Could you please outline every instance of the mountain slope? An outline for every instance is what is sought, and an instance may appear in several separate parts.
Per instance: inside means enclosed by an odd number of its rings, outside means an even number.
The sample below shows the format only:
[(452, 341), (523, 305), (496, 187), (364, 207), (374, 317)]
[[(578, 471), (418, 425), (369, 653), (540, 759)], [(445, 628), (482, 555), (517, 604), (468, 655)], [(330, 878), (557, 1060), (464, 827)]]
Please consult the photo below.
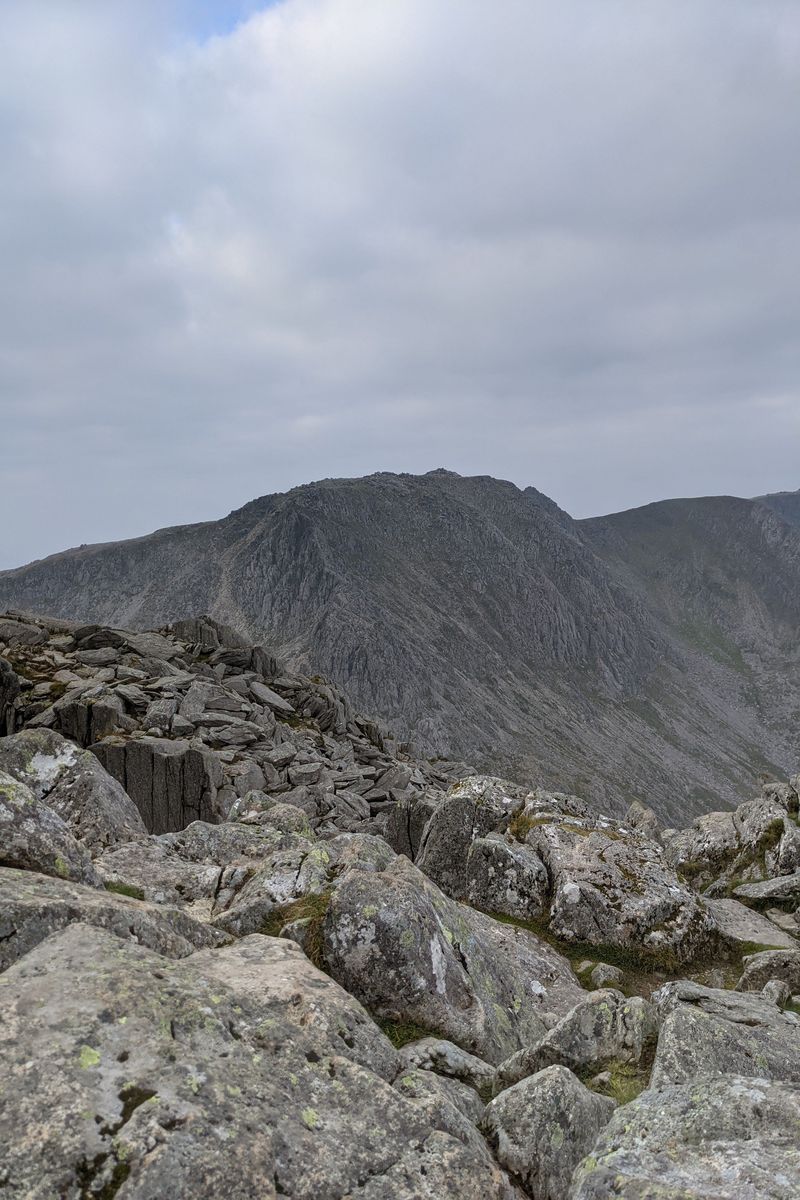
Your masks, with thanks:
[(756, 498), (758, 502), (772, 509), (790, 524), (800, 527), (800, 490), (796, 491), (788, 491), (765, 495)]
[[(596, 522), (575, 522), (541, 493), (485, 477), (465, 478), (441, 470), (424, 476), (381, 474), (358, 480), (328, 480), (257, 500), (218, 522), (163, 530), (149, 537), (70, 551), (0, 576), (0, 605), (142, 628), (160, 625), (188, 612), (205, 612), (279, 648), (296, 669), (320, 671), (342, 683), (366, 710), (378, 712), (427, 752), (459, 755), (545, 783), (559, 783), (618, 812), (632, 797), (649, 798), (671, 822), (749, 794), (759, 772), (793, 770), (791, 748), (778, 729), (781, 715), (762, 693), (785, 653), (791, 659), (792, 589), (800, 580), (799, 537), (761, 506), (740, 500), (735, 520), (723, 515), (701, 521), (626, 514)], [(744, 553), (760, 553), (749, 587), (770, 579), (769, 603), (759, 609), (751, 592), (738, 608), (725, 599), (737, 562), (736, 539), (747, 531), (750, 512), (762, 513)], [(724, 560), (712, 571), (681, 574), (683, 557), (705, 562), (707, 540), (719, 541), (723, 527), (731, 540)], [(736, 654), (759, 654), (760, 636), (768, 661), (742, 673)], [(794, 704), (796, 669), (789, 663), (781, 713)], [(695, 615), (691, 593), (694, 586), (709, 590), (708, 607)], [(675, 576), (662, 587), (659, 571)], [(693, 629), (680, 628), (684, 612)]]

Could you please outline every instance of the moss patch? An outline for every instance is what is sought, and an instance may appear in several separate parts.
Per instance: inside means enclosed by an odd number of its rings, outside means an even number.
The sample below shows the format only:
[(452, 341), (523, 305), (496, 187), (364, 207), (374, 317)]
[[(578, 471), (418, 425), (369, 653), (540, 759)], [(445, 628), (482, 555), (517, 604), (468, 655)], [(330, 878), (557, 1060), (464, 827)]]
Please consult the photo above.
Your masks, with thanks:
[(139, 900), (145, 900), (145, 895), (144, 890), (136, 886), (118, 882), (109, 882), (104, 883), (105, 889), (110, 892), (122, 895)]

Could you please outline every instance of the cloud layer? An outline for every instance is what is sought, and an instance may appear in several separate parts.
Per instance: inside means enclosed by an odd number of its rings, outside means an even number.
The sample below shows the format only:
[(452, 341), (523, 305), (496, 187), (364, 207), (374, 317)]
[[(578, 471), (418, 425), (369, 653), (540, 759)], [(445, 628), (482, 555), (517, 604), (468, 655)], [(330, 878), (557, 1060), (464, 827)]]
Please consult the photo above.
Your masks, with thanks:
[(563, 0), (503, 0), (492, 8), (477, 0), (291, 0), (271, 4), (119, 3), (83, 0), (66, 19), (62, 0), (31, 0), (0, 15), (0, 140), (4, 179), (0, 226), (4, 286), (0, 295), (0, 465), (7, 516), (0, 527), (0, 568), (79, 542), (133, 535), (163, 525), (218, 516), (255, 496), (323, 476), (448, 467), (533, 483), (578, 516), (612, 510), (668, 495), (723, 491), (745, 494), (800, 485), (796, 461), (800, 430), (800, 124), (797, 119), (800, 13), (795, 0)]

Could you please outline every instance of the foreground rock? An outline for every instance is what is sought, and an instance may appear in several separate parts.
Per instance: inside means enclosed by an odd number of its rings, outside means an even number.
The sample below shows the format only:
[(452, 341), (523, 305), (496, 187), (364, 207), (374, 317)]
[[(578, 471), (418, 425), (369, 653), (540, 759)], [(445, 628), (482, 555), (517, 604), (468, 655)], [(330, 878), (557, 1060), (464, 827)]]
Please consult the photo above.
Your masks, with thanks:
[(800, 1088), (789, 1083), (730, 1075), (646, 1092), (614, 1114), (588, 1156), (576, 1170), (570, 1200), (690, 1200), (795, 1200), (800, 1176), (800, 1143), (796, 1134), (800, 1123)]
[(800, 1018), (793, 1013), (783, 1012), (771, 1001), (758, 995), (708, 988), (686, 981), (667, 985), (654, 995), (661, 1024), (651, 1083), (654, 1088), (727, 1074), (745, 1075), (800, 1083)]
[[(400, 1095), (379, 1073), (391, 1060), (390, 1047), (361, 1038), (358, 1054), (375, 1066), (359, 1063), (330, 1018), (315, 1027), (294, 1023), (284, 1000), (287, 962), (278, 960), (277, 996), (272, 984), (276, 963), (258, 967), (255, 956), (241, 960), (242, 946), (219, 950), (219, 970), (209, 979), (209, 956), (172, 962), (99, 930), (75, 925), (49, 939), (0, 977), (0, 1043), (6, 1068), (0, 1126), (7, 1194), (41, 1200), (58, 1195), (125, 1195), (137, 1200), (158, 1196), (303, 1198), (385, 1197), (465, 1200), (507, 1200), (515, 1193), (500, 1171), (453, 1136), (432, 1128), (423, 1107)], [(315, 976), (318, 1008), (335, 992), (334, 1008), (353, 1008), (329, 979)]]
[(552, 1066), (506, 1090), (488, 1105), (483, 1120), (483, 1127), (493, 1146), (499, 1163), (521, 1180), (532, 1200), (566, 1200), (574, 1168), (592, 1146), (601, 1130), (611, 1117), (616, 1106), (612, 1100), (594, 1093), (581, 1084), (572, 1072), (561, 1066)]
[(350, 872), (332, 894), (324, 926), (324, 953), (331, 974), (378, 1016), (386, 1020), (412, 1023), (425, 1031), (438, 1034), (493, 1064), (546, 1033), (541, 1014), (566, 1012), (583, 994), (567, 962), (532, 934), (492, 920), (450, 900), (406, 859), (398, 856), (384, 872)]

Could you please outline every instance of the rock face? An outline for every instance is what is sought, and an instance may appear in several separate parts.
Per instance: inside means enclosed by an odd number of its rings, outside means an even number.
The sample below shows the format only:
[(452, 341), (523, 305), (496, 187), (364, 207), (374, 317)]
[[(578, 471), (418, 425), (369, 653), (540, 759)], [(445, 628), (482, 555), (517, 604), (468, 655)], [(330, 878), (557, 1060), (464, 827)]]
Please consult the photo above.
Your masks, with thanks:
[[(445, 470), (422, 476), (381, 474), (358, 480), (327, 480), (256, 500), (220, 521), (163, 530), (149, 537), (74, 550), (0, 575), (0, 605), (118, 626), (157, 627), (190, 613), (208, 612), (257, 642), (265, 638), (302, 672), (319, 671), (340, 682), (366, 711), (378, 713), (427, 753), (454, 753), (493, 771), (514, 761), (519, 778), (587, 793), (598, 806), (621, 817), (633, 794), (671, 824), (749, 798), (763, 770), (782, 775), (793, 769), (794, 748), (784, 715), (797, 707), (799, 686), (793, 636), (800, 619), (800, 533), (764, 503), (726, 498), (670, 502), (590, 521), (573, 521), (542, 493), (485, 477), (463, 478)], [(178, 636), (213, 655), (242, 649), (215, 644), (206, 622), (182, 620)], [(2, 639), (24, 651), (34, 635), (15, 617)], [(96, 644), (80, 651), (98, 664), (120, 647)], [(99, 708), (93, 741), (110, 715)], [(280, 703), (295, 703), (277, 687)]]

